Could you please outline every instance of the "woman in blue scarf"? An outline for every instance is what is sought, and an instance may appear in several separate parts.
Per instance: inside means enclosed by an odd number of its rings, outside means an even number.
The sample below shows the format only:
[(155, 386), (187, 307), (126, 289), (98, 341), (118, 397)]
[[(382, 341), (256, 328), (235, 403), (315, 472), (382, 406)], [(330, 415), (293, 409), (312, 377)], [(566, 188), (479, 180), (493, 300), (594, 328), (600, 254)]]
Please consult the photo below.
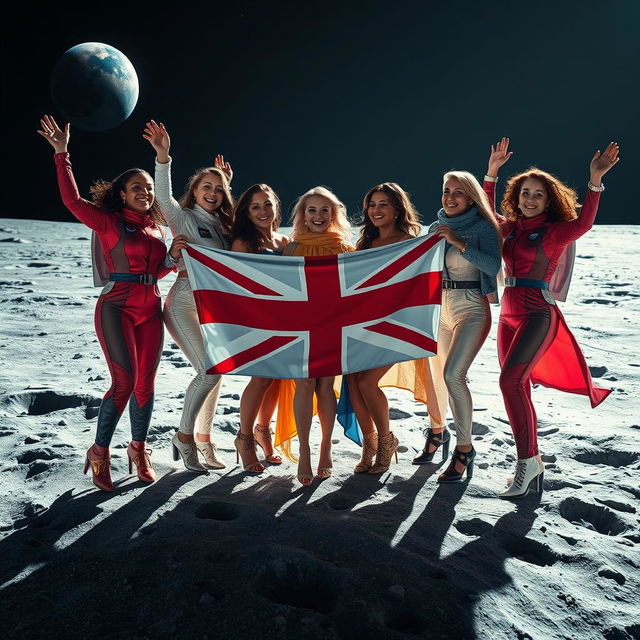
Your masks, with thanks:
[(470, 173), (454, 171), (444, 174), (442, 202), (443, 207), (438, 213), (438, 219), (428, 229), (446, 240), (442, 303), (438, 339), (438, 352), (431, 362), (442, 424), (431, 422), (423, 452), (414, 459), (414, 464), (430, 463), (441, 446), (444, 460), (448, 455), (450, 435), (444, 424), (448, 402), (454, 418), (457, 442), (450, 465), (438, 478), (438, 482), (449, 482), (461, 480), (465, 471), (468, 479), (472, 477), (475, 452), (471, 441), (472, 419), (472, 398), (466, 382), (467, 372), (489, 333), (491, 322), (489, 302), (497, 302), (496, 277), (501, 265), (500, 237), (489, 201), (478, 181)]

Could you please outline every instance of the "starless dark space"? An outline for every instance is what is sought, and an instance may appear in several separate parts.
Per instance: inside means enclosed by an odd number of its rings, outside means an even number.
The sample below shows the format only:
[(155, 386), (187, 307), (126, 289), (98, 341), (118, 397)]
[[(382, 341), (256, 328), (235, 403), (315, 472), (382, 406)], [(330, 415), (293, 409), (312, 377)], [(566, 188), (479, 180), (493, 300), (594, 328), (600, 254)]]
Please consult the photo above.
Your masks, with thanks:
[(235, 169), (234, 190), (236, 195), (255, 182), (268, 182), (280, 193), (287, 220), (289, 207), (296, 197), (317, 183), (331, 187), (355, 217), (363, 194), (378, 181), (394, 180), (409, 190), (426, 223), (438, 209), (442, 172), (453, 168), (469, 170), (482, 178), (490, 144), (504, 134), (511, 137), (514, 156), (503, 172), (501, 184), (508, 175), (534, 164), (553, 172), (584, 194), (591, 154), (610, 140), (620, 141), (622, 162), (608, 175), (598, 223), (636, 223), (635, 206), (630, 206), (628, 184), (633, 184), (639, 135), (637, 130), (640, 4), (632, 0), (528, 3), (501, 0), (490, 3), (379, 3), (177, 3), (172, 11), (144, 5), (85, 7), (72, 13), (50, 8), (42, 12), (22, 6), (3, 34), (3, 113), (6, 177), (0, 216), (72, 220), (58, 198), (50, 147), (35, 133), (42, 113), (55, 113), (49, 92), (49, 74), (57, 59), (73, 45), (93, 40), (108, 43), (125, 53), (137, 69), (141, 95), (132, 116), (116, 129), (100, 134), (72, 130), (70, 151), (80, 189), (84, 196), (94, 178), (111, 178), (131, 165), (153, 170), (154, 151), (140, 135), (147, 118), (164, 121), (172, 137), (175, 195), (179, 195), (192, 169), (212, 163), (215, 153), (222, 152)]

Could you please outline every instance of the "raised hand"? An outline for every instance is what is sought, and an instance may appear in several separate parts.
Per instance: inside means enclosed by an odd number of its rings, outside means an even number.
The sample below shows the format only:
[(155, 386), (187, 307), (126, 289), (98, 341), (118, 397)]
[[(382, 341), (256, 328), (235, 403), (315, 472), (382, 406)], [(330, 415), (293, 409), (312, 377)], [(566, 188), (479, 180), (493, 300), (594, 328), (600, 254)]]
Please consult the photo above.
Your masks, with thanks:
[(590, 182), (595, 186), (600, 186), (602, 176), (608, 172), (613, 166), (619, 162), (619, 147), (617, 142), (610, 142), (604, 152), (596, 151), (596, 152), (590, 163)]
[(152, 120), (147, 122), (144, 131), (143, 138), (150, 142), (155, 150), (159, 162), (163, 164), (167, 163), (169, 159), (170, 139), (168, 132), (162, 123), (158, 124)]
[(42, 129), (36, 132), (46, 139), (51, 145), (56, 153), (60, 153), (67, 152), (67, 149), (70, 136), (70, 126), (68, 122), (65, 126), (63, 131), (61, 130), (52, 116), (44, 115), (40, 122)]
[(222, 154), (217, 154), (214, 163), (215, 168), (216, 168), (223, 172), (227, 177), (229, 182), (232, 182), (233, 172), (231, 166), (229, 162), (225, 162)]
[(499, 169), (509, 160), (513, 153), (508, 151), (510, 139), (504, 136), (495, 146), (491, 144), (491, 152), (488, 165), (487, 175), (491, 177), (497, 177)]

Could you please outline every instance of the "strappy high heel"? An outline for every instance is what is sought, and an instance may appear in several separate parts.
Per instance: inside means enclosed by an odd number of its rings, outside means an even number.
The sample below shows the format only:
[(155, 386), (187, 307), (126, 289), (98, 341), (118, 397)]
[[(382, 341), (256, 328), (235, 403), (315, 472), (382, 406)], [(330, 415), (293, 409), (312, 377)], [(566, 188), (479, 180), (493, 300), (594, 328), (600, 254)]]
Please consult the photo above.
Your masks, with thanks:
[(104, 447), (94, 444), (86, 451), (85, 463), (83, 472), (85, 476), (90, 466), (92, 470), (92, 480), (95, 485), (104, 491), (113, 492), (113, 486), (110, 474), (110, 457), (108, 447)]
[(378, 474), (388, 471), (392, 458), (395, 455), (396, 464), (398, 460), (397, 455), (397, 449), (399, 444), (398, 440), (391, 431), (387, 436), (378, 438), (378, 446), (375, 463), (373, 465), (368, 471), (369, 474)]
[[(428, 428), (426, 434), (426, 441), (422, 452), (413, 459), (412, 464), (419, 465), (432, 462), (439, 448), (442, 446), (442, 461), (446, 460), (449, 454), (449, 450), (451, 435), (448, 429), (444, 428), (444, 430), (439, 432), (434, 432), (432, 428)], [(430, 451), (431, 445), (435, 446), (434, 450)]]
[[(254, 436), (245, 434), (239, 431), (234, 441), (234, 445), (236, 449), (236, 463), (239, 463), (242, 459), (243, 468), (245, 471), (258, 474), (263, 472), (266, 468), (259, 461), (256, 454)], [(245, 462), (246, 458), (250, 462)]]
[[(449, 465), (445, 471), (438, 477), (438, 483), (456, 482), (461, 480), (466, 471), (467, 480), (471, 479), (473, 475), (474, 464), (474, 460), (476, 456), (476, 450), (472, 448), (470, 452), (463, 452), (455, 448)], [(456, 463), (462, 464), (464, 467), (461, 473), (456, 470)]]
[(278, 465), (282, 464), (282, 458), (278, 455), (274, 453), (274, 450), (271, 435), (270, 425), (262, 425), (256, 424), (253, 431), (255, 442), (262, 448), (266, 461), (273, 465)]
[(127, 453), (129, 466), (129, 473), (132, 474), (132, 468), (135, 463), (138, 479), (144, 482), (149, 483), (154, 482), (156, 478), (154, 469), (150, 460), (151, 450), (145, 448), (145, 441), (131, 441), (127, 449)]
[(378, 435), (376, 431), (373, 431), (367, 434), (363, 434), (363, 442), (361, 458), (354, 468), (354, 473), (367, 473), (374, 463), (374, 459), (377, 453), (378, 447)]

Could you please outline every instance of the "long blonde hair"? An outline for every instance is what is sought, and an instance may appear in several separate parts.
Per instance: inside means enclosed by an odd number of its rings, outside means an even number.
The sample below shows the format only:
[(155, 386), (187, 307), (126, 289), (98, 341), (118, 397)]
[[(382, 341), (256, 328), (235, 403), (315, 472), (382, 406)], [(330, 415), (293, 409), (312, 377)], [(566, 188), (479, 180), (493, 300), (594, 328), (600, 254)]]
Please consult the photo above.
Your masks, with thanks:
[(351, 230), (349, 222), (346, 215), (346, 207), (335, 195), (332, 191), (322, 186), (317, 186), (304, 193), (296, 202), (292, 215), (292, 225), (293, 229), (290, 238), (293, 241), (301, 235), (307, 232), (304, 220), (304, 214), (308, 199), (314, 196), (318, 196), (326, 198), (331, 203), (332, 217), (331, 222), (327, 230), (338, 233), (342, 238), (345, 243), (349, 243), (351, 238)]
[(464, 194), (471, 199), (477, 208), (480, 215), (488, 221), (494, 228), (499, 239), (503, 238), (502, 237), (499, 226), (493, 212), (492, 207), (487, 195), (483, 190), (480, 184), (473, 174), (465, 171), (449, 171), (443, 175), (443, 185), (450, 177), (459, 180)]

